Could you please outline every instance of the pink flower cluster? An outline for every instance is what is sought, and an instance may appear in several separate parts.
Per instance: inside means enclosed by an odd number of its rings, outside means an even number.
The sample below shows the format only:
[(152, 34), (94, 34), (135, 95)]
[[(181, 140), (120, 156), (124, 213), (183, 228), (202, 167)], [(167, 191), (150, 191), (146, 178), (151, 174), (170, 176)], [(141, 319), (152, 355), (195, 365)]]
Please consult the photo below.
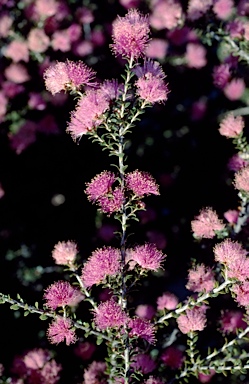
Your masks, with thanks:
[(228, 138), (233, 138), (237, 137), (242, 133), (244, 126), (244, 121), (242, 117), (240, 116), (235, 117), (232, 112), (230, 113), (221, 121), (219, 130), (220, 134), (227, 137)]
[(139, 197), (144, 197), (142, 196), (152, 194), (156, 195), (159, 195), (158, 185), (156, 184), (154, 178), (148, 173), (137, 170), (136, 171), (128, 173), (127, 172), (126, 179), (126, 187)]
[(77, 246), (74, 242), (70, 241), (66, 241), (68, 242), (60, 242), (56, 244), (53, 250), (52, 255), (53, 259), (54, 259), (56, 264), (61, 265), (72, 265), (74, 262), (78, 251), (77, 250)]
[(192, 230), (197, 238), (212, 238), (215, 236), (215, 232), (217, 231), (221, 231), (226, 227), (218, 217), (216, 212), (211, 208), (204, 208), (206, 209), (202, 209), (199, 215), (195, 217), (195, 218), (191, 223)]
[(63, 342), (65, 339), (66, 345), (69, 345), (76, 342), (77, 338), (76, 339), (75, 331), (72, 327), (72, 323), (70, 319), (68, 318), (61, 317), (57, 317), (49, 326), (48, 330), (47, 331), (47, 336), (49, 340), (52, 344), (57, 344)]
[(59, 281), (49, 286), (45, 291), (44, 298), (46, 301), (46, 306), (53, 310), (54, 310), (59, 307), (70, 306), (74, 306), (78, 304), (83, 298), (83, 296), (79, 290), (71, 286), (70, 283), (63, 281)]
[(121, 306), (112, 299), (110, 299), (100, 304), (94, 312), (94, 321), (96, 325), (100, 330), (104, 330), (108, 328), (120, 328), (120, 327), (125, 325), (125, 324), (128, 320), (127, 316), (123, 310), (122, 310)]
[(157, 249), (155, 245), (150, 243), (146, 243), (146, 244), (141, 246), (137, 246), (133, 249), (128, 249), (127, 251), (126, 258), (126, 262), (129, 263), (131, 269), (132, 268), (137, 264), (143, 269), (148, 270), (156, 271), (160, 268), (161, 268), (163, 260), (165, 259), (165, 255), (161, 251)]
[(162, 296), (158, 297), (157, 302), (157, 309), (160, 310), (165, 310), (163, 309), (170, 310), (174, 310), (177, 306), (179, 302), (178, 298), (172, 293), (168, 292), (165, 292)]
[(137, 337), (145, 339), (148, 343), (153, 344), (154, 344), (156, 340), (155, 337), (155, 329), (153, 325), (149, 321), (139, 318), (130, 319), (128, 325), (130, 329), (129, 336), (132, 337)]
[(206, 324), (206, 314), (205, 316), (206, 307), (202, 306), (204, 307), (195, 307), (191, 309), (187, 309), (185, 314), (181, 314), (177, 319), (178, 326), (181, 332), (185, 334), (195, 331), (201, 331), (205, 328)]
[(204, 291), (209, 292), (214, 288), (215, 282), (214, 274), (211, 268), (207, 267), (203, 264), (195, 266), (193, 269), (190, 269), (188, 275), (188, 281), (186, 287), (188, 289), (194, 292), (200, 292)]
[(235, 174), (235, 178), (234, 183), (236, 189), (244, 191), (244, 192), (249, 193), (249, 166), (246, 166), (240, 170)]

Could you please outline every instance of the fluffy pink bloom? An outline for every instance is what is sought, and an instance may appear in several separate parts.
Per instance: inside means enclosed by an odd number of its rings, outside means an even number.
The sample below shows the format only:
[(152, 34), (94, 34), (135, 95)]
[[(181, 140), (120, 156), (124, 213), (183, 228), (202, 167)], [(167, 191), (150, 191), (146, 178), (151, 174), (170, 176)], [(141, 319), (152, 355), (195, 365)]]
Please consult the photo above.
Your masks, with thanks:
[(239, 19), (234, 19), (236, 20), (232, 20), (226, 24), (226, 29), (228, 33), (229, 33), (231, 38), (239, 38), (239, 39), (243, 37), (244, 33), (244, 26), (243, 22)]
[(243, 282), (244, 281), (249, 277), (249, 258), (244, 257), (246, 256), (242, 256), (237, 258), (228, 264), (228, 270), (227, 274), (228, 278), (232, 278)]
[(186, 310), (186, 314), (184, 314), (180, 315), (177, 319), (178, 326), (181, 332), (185, 334), (186, 334), (193, 331), (201, 331), (205, 328), (206, 324), (206, 320), (205, 311), (202, 307), (194, 307), (194, 308)]
[(213, 82), (216, 87), (220, 89), (224, 89), (230, 79), (231, 74), (230, 73), (230, 66), (227, 64), (221, 64), (218, 66), (214, 67), (213, 74)]
[(91, 287), (95, 284), (98, 284), (104, 280), (108, 276), (114, 276), (120, 272), (121, 264), (121, 255), (120, 250), (110, 247), (104, 247), (93, 252), (91, 256), (85, 264), (82, 270), (82, 275), (81, 277), (85, 287)]
[[(137, 93), (140, 98), (145, 101), (153, 104), (157, 102), (162, 102), (167, 100), (169, 91), (167, 84), (164, 81), (162, 75), (162, 71), (158, 66), (158, 70), (154, 71), (149, 71), (144, 74), (144, 76), (139, 77), (135, 84), (137, 88)], [(153, 74), (158, 72), (158, 75)]]
[(166, 309), (168, 310), (172, 310), (176, 308), (179, 302), (178, 298), (172, 293), (168, 292), (165, 292), (163, 295), (157, 298), (157, 310), (162, 310)]
[(12, 148), (18, 155), (22, 153), (25, 149), (36, 141), (36, 125), (34, 122), (27, 120), (19, 129), (16, 134), (10, 134), (9, 136), (11, 149)]
[(4, 38), (8, 36), (13, 22), (13, 20), (8, 14), (2, 13), (0, 16), (0, 37), (2, 37)]
[(71, 120), (68, 126), (67, 131), (71, 134), (74, 139), (79, 138), (84, 134), (98, 127), (103, 121), (103, 113), (107, 110), (109, 106), (109, 102), (106, 97), (105, 93), (101, 90), (88, 90), (86, 93), (79, 101), (74, 112), (72, 111)]
[(17, 84), (20, 84), (26, 82), (30, 80), (30, 77), (27, 70), (25, 66), (19, 63), (12, 63), (5, 69), (4, 74), (7, 80), (9, 80)]
[(211, 208), (204, 208), (206, 209), (202, 209), (199, 215), (195, 217), (195, 219), (191, 222), (192, 232), (193, 230), (195, 236), (199, 238), (213, 238), (215, 235), (215, 231), (220, 231), (222, 230), (226, 227), (218, 217), (216, 212)]
[(184, 356), (182, 351), (178, 348), (174, 346), (170, 346), (164, 350), (161, 356), (161, 359), (165, 365), (170, 367), (172, 369), (178, 369), (181, 367), (184, 360)]
[(228, 138), (234, 138), (241, 134), (245, 125), (242, 116), (234, 116), (233, 113), (230, 113), (221, 121), (219, 130), (220, 134), (227, 137)]
[(91, 54), (92, 53), (94, 48), (93, 43), (87, 40), (82, 40), (80, 41), (75, 43), (73, 46), (72, 50), (74, 54), (80, 57), (83, 57)]
[(52, 48), (56, 51), (59, 50), (63, 52), (67, 52), (71, 50), (71, 42), (70, 37), (67, 30), (59, 30), (54, 32), (51, 38), (51, 44)]
[(108, 215), (111, 215), (112, 213), (120, 211), (122, 207), (124, 200), (124, 195), (121, 189), (122, 188), (116, 187), (111, 194), (100, 197), (98, 201), (100, 209), (100, 210)]
[(215, 282), (214, 274), (211, 268), (207, 267), (203, 264), (195, 266), (193, 269), (190, 269), (188, 275), (188, 282), (186, 286), (186, 288), (194, 292), (200, 292), (204, 291), (209, 292), (214, 288)]
[(187, 15), (190, 20), (193, 21), (197, 20), (198, 19), (204, 15), (212, 5), (213, 4), (213, 0), (189, 0), (188, 7)]
[(225, 239), (225, 240), (215, 246), (214, 249), (215, 260), (220, 263), (229, 264), (233, 263), (236, 259), (246, 256), (247, 252), (242, 246), (240, 243), (231, 241), (231, 239)]
[[(51, 92), (53, 95), (63, 90), (77, 90), (86, 85), (95, 85), (91, 82), (95, 75), (95, 72), (81, 61), (73, 62), (68, 60), (65, 62), (58, 62), (54, 65), (50, 67), (45, 71), (44, 75), (45, 83), (47, 90)], [(90, 92), (88, 98), (84, 97), (84, 101), (93, 102)], [(88, 105), (88, 107), (93, 107), (93, 105)]]
[(216, 0), (216, 1), (213, 6), (213, 10), (217, 17), (222, 20), (226, 20), (231, 14), (233, 10), (234, 3), (233, 0)]
[(87, 186), (85, 192), (88, 196), (89, 201), (95, 201), (99, 199), (101, 197), (111, 192), (112, 192), (112, 186), (116, 178), (114, 173), (109, 171), (103, 171), (103, 172), (95, 176), (91, 181), (91, 182), (86, 184)]
[(146, 50), (146, 55), (148, 58), (152, 58), (161, 60), (164, 59), (167, 53), (168, 45), (167, 41), (166, 41), (163, 39), (155, 38), (151, 40)]
[(237, 172), (238, 171), (242, 168), (247, 166), (249, 165), (249, 161), (241, 158), (240, 154), (238, 153), (237, 153), (229, 159), (227, 166), (229, 170)]
[(165, 28), (170, 29), (176, 28), (180, 23), (183, 17), (183, 12), (181, 4), (178, 0), (160, 0), (153, 3), (152, 13), (150, 17), (150, 25), (154, 28), (160, 30)]
[(77, 244), (71, 241), (66, 241), (68, 242), (60, 242), (56, 244), (53, 250), (52, 255), (53, 259), (54, 259), (56, 264), (63, 265), (73, 264), (75, 260), (77, 253)]
[(236, 311), (227, 311), (223, 313), (220, 319), (220, 328), (222, 332), (227, 333), (234, 333), (234, 335), (239, 328), (244, 329), (245, 329), (247, 325), (243, 319), (244, 313), (238, 310), (234, 310)]
[(7, 111), (8, 101), (8, 100), (5, 95), (4, 92), (0, 91), (0, 124), (4, 119), (4, 117)]
[(76, 342), (77, 339), (75, 333), (74, 329), (72, 329), (72, 323), (70, 319), (61, 317), (57, 317), (56, 320), (51, 323), (47, 331), (47, 336), (49, 340), (52, 344), (57, 344), (64, 341), (65, 340), (67, 345), (69, 345)]
[(94, 321), (96, 325), (100, 330), (104, 330), (108, 328), (119, 328), (124, 325), (127, 321), (127, 316), (119, 304), (118, 304), (112, 299), (110, 299), (99, 305), (95, 311), (94, 309)]
[(73, 306), (83, 299), (81, 292), (70, 285), (70, 283), (62, 281), (59, 281), (49, 286), (45, 291), (44, 298), (46, 301), (46, 306), (53, 310), (54, 310), (59, 307), (63, 307), (67, 305), (69, 306)]
[(248, 307), (249, 303), (249, 281), (246, 281), (241, 284), (237, 284), (233, 285), (232, 290), (236, 295), (236, 301), (237, 301), (239, 305), (243, 306)]
[(248, 193), (249, 191), (249, 166), (243, 168), (235, 174), (235, 176), (234, 185), (236, 189), (244, 191)]
[(136, 354), (132, 359), (131, 363), (131, 367), (137, 371), (138, 371), (145, 375), (151, 372), (156, 368), (156, 364), (154, 360), (147, 354), (143, 354), (139, 353), (141, 354)]
[(225, 219), (231, 224), (236, 224), (239, 216), (239, 211), (237, 210), (229, 210), (224, 213), (224, 215)]
[(114, 21), (113, 26), (113, 41), (112, 48), (115, 54), (116, 55), (120, 55), (126, 58), (132, 58), (136, 59), (142, 56), (144, 56), (149, 37), (149, 25), (147, 17), (143, 16), (136, 9), (132, 9), (128, 11), (125, 17), (119, 17)]
[(159, 191), (158, 186), (155, 181), (153, 177), (148, 173), (139, 171), (140, 170), (136, 170), (136, 171), (128, 173), (126, 176), (126, 187), (131, 190), (133, 191), (133, 193), (139, 197), (143, 197), (145, 195), (153, 194), (155, 195), (159, 195)]
[(206, 57), (206, 49), (201, 44), (195, 43), (188, 43), (186, 48), (186, 52), (185, 57), (187, 62), (187, 66), (191, 68), (194, 68), (199, 69), (205, 66), (207, 62)]
[(239, 79), (233, 79), (225, 86), (224, 91), (223, 89), (225, 95), (229, 100), (234, 101), (240, 99), (243, 94), (245, 90), (245, 83), (243, 79), (241, 78), (237, 78)]
[(58, 2), (54, 0), (36, 0), (35, 3), (35, 11), (40, 17), (45, 18), (50, 17), (55, 15), (58, 9)]
[(145, 339), (148, 343), (153, 344), (155, 343), (155, 329), (153, 325), (149, 321), (136, 317), (138, 318), (131, 319), (128, 324), (130, 329), (131, 329), (129, 333), (130, 337), (134, 337), (132, 336), (139, 337)]
[(208, 383), (212, 378), (215, 374), (215, 369), (214, 371), (213, 369), (209, 371), (211, 372), (207, 374), (206, 372), (205, 374), (200, 372), (199, 374), (198, 372), (198, 378), (199, 382), (204, 383)]
[(135, 311), (135, 314), (139, 317), (146, 320), (151, 320), (154, 316), (156, 311), (152, 305), (145, 304), (141, 304), (139, 305), (138, 305)]
[(146, 244), (141, 246), (137, 246), (133, 249), (131, 249), (127, 250), (127, 257), (126, 261), (128, 262), (133, 261), (139, 265), (143, 269), (156, 271), (160, 268), (165, 257), (165, 255), (161, 252), (163, 251), (158, 250), (155, 245), (150, 243), (146, 243)]
[(44, 30), (38, 28), (35, 28), (31, 29), (28, 35), (27, 44), (28, 42), (28, 48), (32, 51), (41, 53), (46, 51), (49, 46), (50, 42), (50, 41), (49, 37), (45, 34)]
[(93, 361), (84, 372), (84, 384), (103, 384), (107, 382), (107, 377), (105, 373), (104, 373), (106, 369), (106, 363)]
[(22, 61), (28, 62), (29, 60), (29, 53), (28, 49), (27, 44), (25, 41), (21, 40), (13, 40), (6, 48), (4, 52), (4, 55), (9, 58), (13, 60), (13, 62), (17, 62)]

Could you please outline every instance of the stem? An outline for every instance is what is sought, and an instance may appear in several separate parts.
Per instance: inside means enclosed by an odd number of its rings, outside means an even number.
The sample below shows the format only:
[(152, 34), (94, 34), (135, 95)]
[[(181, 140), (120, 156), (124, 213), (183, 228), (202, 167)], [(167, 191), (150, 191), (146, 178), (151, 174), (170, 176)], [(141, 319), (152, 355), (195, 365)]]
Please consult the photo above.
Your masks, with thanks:
[(249, 209), (248, 198), (243, 196), (242, 197), (240, 193), (239, 195), (241, 199), (241, 207), (240, 212), (236, 225), (235, 225), (233, 230), (234, 234), (238, 234), (246, 223), (248, 219), (249, 215)]

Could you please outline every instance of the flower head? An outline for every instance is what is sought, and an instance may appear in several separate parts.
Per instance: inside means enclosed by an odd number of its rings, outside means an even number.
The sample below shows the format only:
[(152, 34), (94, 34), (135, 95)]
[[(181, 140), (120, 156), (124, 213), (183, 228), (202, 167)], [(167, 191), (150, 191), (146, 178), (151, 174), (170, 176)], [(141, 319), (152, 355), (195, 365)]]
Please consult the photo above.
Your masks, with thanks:
[(140, 371), (143, 375), (147, 374), (151, 372), (156, 368), (156, 364), (154, 360), (149, 356), (151, 355), (145, 354), (140, 353), (133, 356), (131, 363), (131, 367), (137, 371)]
[(243, 306), (248, 307), (249, 303), (249, 281), (246, 281), (241, 284), (235, 284), (233, 285), (232, 290), (236, 295), (236, 301), (237, 301), (239, 305)]
[(47, 331), (47, 335), (49, 340), (52, 344), (57, 344), (64, 341), (65, 340), (67, 345), (69, 345), (76, 342), (77, 338), (76, 337), (75, 332), (72, 328), (72, 323), (70, 319), (61, 317), (57, 317), (57, 319), (51, 323)]
[(112, 190), (111, 188), (116, 178), (114, 173), (107, 171), (103, 171), (103, 172), (97, 175), (92, 179), (90, 183), (87, 183), (87, 187), (85, 191), (88, 196), (89, 201), (95, 201), (106, 194), (107, 194)]
[(233, 263), (236, 259), (241, 259), (239, 258), (244, 257), (247, 255), (247, 251), (243, 248), (241, 244), (237, 242), (234, 242), (230, 239), (225, 239), (225, 240), (215, 246), (214, 249), (215, 260), (218, 262), (229, 265), (229, 264)]
[(143, 172), (137, 170), (135, 171), (127, 174), (126, 177), (126, 187), (134, 192), (134, 194), (140, 197), (151, 194), (158, 195), (159, 195), (159, 193), (158, 186), (153, 178), (149, 173)]
[(190, 270), (189, 271), (188, 278), (188, 282), (186, 286), (186, 288), (194, 292), (200, 292), (204, 291), (209, 292), (214, 288), (215, 281), (213, 272), (210, 267), (205, 267), (203, 263)]
[(165, 292), (163, 295), (157, 298), (157, 310), (165, 310), (163, 309), (171, 310), (175, 309), (177, 306), (179, 301), (177, 297), (172, 293), (168, 292)]
[(141, 268), (148, 270), (152, 270), (155, 271), (162, 267), (161, 266), (161, 265), (165, 257), (161, 251), (157, 249), (155, 245), (150, 243), (146, 243), (146, 244), (141, 246), (137, 246), (133, 249), (131, 249), (127, 250), (127, 257), (126, 261), (128, 262), (133, 261), (141, 266)]
[(165, 365), (170, 367), (172, 369), (179, 369), (181, 366), (184, 360), (184, 356), (182, 351), (178, 348), (174, 346), (170, 346), (164, 350), (161, 356), (161, 359)]
[(44, 297), (46, 301), (46, 306), (54, 310), (59, 307), (62, 307), (67, 305), (70, 306), (76, 305), (80, 301), (84, 298), (83, 297), (80, 291), (74, 288), (70, 285), (70, 283), (62, 281), (59, 281), (49, 286), (45, 291)]
[(82, 270), (82, 280), (85, 287), (90, 287), (95, 284), (97, 284), (104, 280), (108, 276), (113, 276), (117, 274), (120, 270), (121, 254), (119, 250), (111, 247), (104, 247), (93, 252), (91, 256), (84, 266)]
[(155, 343), (155, 329), (153, 325), (149, 321), (136, 317), (138, 318), (131, 319), (129, 322), (129, 326), (131, 329), (129, 333), (130, 337), (136, 336), (145, 339), (148, 343), (152, 344)]
[(229, 80), (231, 75), (230, 72), (230, 68), (228, 64), (222, 64), (220, 65), (215, 67), (213, 71), (213, 82), (216, 87), (220, 89), (222, 89), (225, 87)]
[(247, 325), (243, 319), (244, 315), (242, 311), (238, 310), (233, 310), (235, 311), (227, 311), (223, 313), (220, 319), (220, 328), (222, 332), (227, 333), (236, 333), (237, 329), (242, 328), (240, 329), (245, 329)]
[(106, 379), (105, 371), (106, 369), (106, 363), (104, 362), (99, 362), (93, 361), (84, 372), (84, 383), (87, 384), (103, 384), (107, 382)]
[(124, 200), (124, 195), (121, 189), (122, 188), (116, 187), (109, 195), (105, 195), (99, 198), (98, 200), (99, 206), (102, 212), (106, 213), (107, 215), (111, 215), (112, 213), (120, 211)]
[(192, 231), (193, 231), (195, 236), (199, 238), (213, 238), (215, 235), (215, 231), (220, 231), (222, 230), (226, 227), (218, 217), (216, 212), (211, 208), (206, 208), (201, 210), (200, 214), (191, 222)]
[(186, 314), (184, 314), (180, 315), (177, 319), (178, 326), (181, 332), (185, 334), (186, 334), (193, 331), (201, 331), (205, 328), (206, 324), (206, 320), (205, 311), (202, 307), (194, 307), (194, 308), (186, 310)]
[(75, 260), (75, 258), (77, 254), (77, 246), (74, 242), (70, 241), (66, 241), (68, 242), (60, 242), (56, 244), (52, 253), (52, 256), (55, 261), (56, 264), (61, 265), (65, 265), (72, 264)]
[(249, 166), (243, 168), (235, 174), (235, 179), (234, 184), (236, 189), (244, 191), (248, 193), (249, 193)]
[(141, 15), (136, 9), (132, 9), (128, 11), (125, 17), (119, 17), (114, 21), (113, 26), (113, 41), (112, 48), (115, 54), (116, 55), (120, 55), (128, 59), (133, 57), (135, 59), (144, 56), (146, 47), (148, 43), (149, 37), (149, 25), (148, 18)]
[(100, 330), (104, 330), (108, 328), (118, 328), (122, 326), (126, 323), (127, 319), (127, 315), (125, 313), (122, 309), (120, 305), (116, 303), (113, 299), (110, 299), (99, 305), (95, 311), (94, 309), (94, 321), (96, 325)]
[(95, 72), (86, 65), (82, 61), (74, 62), (68, 60), (65, 62), (58, 62), (54, 65), (50, 67), (46, 70), (44, 74), (45, 84), (48, 91), (50, 91), (53, 95), (63, 90), (79, 90), (82, 86), (89, 85), (96, 85), (91, 82), (95, 75)]
[(241, 134), (242, 131), (244, 127), (244, 121), (242, 117), (240, 116), (235, 117), (233, 114), (234, 113), (230, 113), (221, 121), (219, 130), (220, 134), (227, 137), (228, 138), (234, 138)]

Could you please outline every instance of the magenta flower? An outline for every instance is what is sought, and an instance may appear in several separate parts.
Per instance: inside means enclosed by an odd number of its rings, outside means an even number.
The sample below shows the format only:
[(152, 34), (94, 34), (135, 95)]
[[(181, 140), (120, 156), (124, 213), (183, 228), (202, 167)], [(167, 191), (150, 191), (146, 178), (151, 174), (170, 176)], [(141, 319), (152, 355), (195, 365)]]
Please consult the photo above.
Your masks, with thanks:
[(240, 135), (243, 130), (244, 126), (245, 126), (243, 118), (240, 116), (235, 117), (233, 114), (234, 113), (230, 113), (221, 121), (219, 130), (220, 134), (227, 137), (228, 138), (235, 138)]
[(195, 266), (193, 269), (190, 269), (188, 275), (188, 282), (186, 286), (186, 288), (194, 292), (200, 292), (204, 291), (209, 292), (214, 288), (215, 282), (214, 274), (211, 268), (207, 267), (203, 264)]
[(157, 302), (157, 310), (162, 310), (166, 309), (168, 310), (172, 310), (176, 308), (179, 302), (178, 298), (173, 294), (168, 292), (165, 292), (162, 296), (158, 297)]
[(95, 201), (106, 194), (107, 194), (112, 191), (112, 186), (116, 178), (114, 173), (107, 171), (103, 171), (103, 172), (97, 175), (92, 179), (90, 183), (87, 183), (87, 187), (85, 191), (85, 192), (88, 196), (89, 201)]
[(248, 278), (249, 274), (249, 258), (245, 257), (246, 256), (242, 256), (235, 259), (235, 260), (228, 264), (228, 272), (227, 274), (228, 278), (234, 278), (242, 282), (246, 280)]
[(148, 343), (153, 344), (155, 343), (155, 329), (153, 325), (149, 321), (136, 317), (138, 318), (131, 319), (128, 324), (130, 328), (131, 329), (129, 333), (130, 337), (134, 337), (132, 336), (139, 337), (145, 339)]
[(181, 332), (185, 334), (195, 331), (201, 331), (205, 328), (206, 324), (206, 320), (205, 311), (206, 310), (201, 307), (194, 307), (194, 308), (186, 310), (186, 314), (184, 314), (180, 315), (177, 319), (178, 326)]
[(103, 384), (107, 382), (107, 377), (105, 373), (106, 367), (106, 363), (93, 361), (84, 372), (84, 383), (87, 384)]
[(126, 177), (126, 187), (131, 190), (133, 191), (133, 193), (139, 197), (150, 194), (159, 195), (158, 185), (156, 183), (154, 179), (149, 173), (143, 172), (137, 170), (135, 171), (127, 174)]
[(125, 198), (121, 188), (117, 187), (113, 190), (113, 192), (108, 195), (105, 195), (99, 198), (98, 202), (100, 207), (101, 211), (107, 214), (107, 215), (111, 215), (112, 213), (120, 211), (122, 208), (123, 203)]
[(123, 84), (119, 84), (117, 80), (105, 80), (101, 86), (101, 89), (106, 96), (108, 100), (114, 100), (119, 98), (122, 94), (124, 88)]
[(99, 90), (88, 90), (84, 96), (80, 99), (76, 107), (76, 110), (72, 112), (71, 116), (71, 120), (68, 126), (67, 131), (72, 135), (73, 139), (79, 138), (83, 135), (96, 128), (102, 123), (104, 119), (102, 115), (107, 110), (109, 106), (109, 102), (106, 97), (103, 91)]
[(242, 311), (236, 310), (234, 311), (227, 311), (223, 313), (220, 319), (220, 328), (222, 332), (227, 333), (234, 333), (234, 335), (239, 328), (244, 329), (245, 329), (247, 325), (245, 321), (243, 319), (244, 315)]
[[(169, 91), (168, 87), (164, 80), (165, 75), (163, 73), (162, 69), (154, 64), (154, 69), (150, 68), (147, 72), (145, 72), (143, 76), (139, 77), (135, 84), (137, 88), (137, 93), (140, 98), (145, 101), (153, 104), (157, 102), (162, 102), (167, 100)], [(146, 65), (148, 66), (148, 62)]]
[(176, 347), (174, 346), (170, 346), (164, 350), (161, 356), (161, 359), (165, 365), (170, 367), (172, 369), (179, 369), (182, 365), (183, 362), (185, 358), (182, 351)]
[(140, 57), (144, 56), (146, 47), (148, 43), (149, 37), (149, 25), (148, 18), (141, 15), (136, 9), (132, 9), (128, 11), (125, 17), (119, 17), (114, 21), (113, 26), (113, 41), (112, 48), (115, 54), (116, 55), (120, 55), (126, 58), (132, 58), (136, 59)]
[(108, 276), (114, 276), (119, 273), (121, 266), (120, 267), (121, 258), (121, 254), (119, 250), (111, 247), (104, 247), (93, 252), (91, 256), (84, 266), (82, 270), (82, 275), (81, 277), (85, 287), (91, 287), (95, 284), (99, 284), (102, 281)]
[(74, 288), (70, 285), (70, 283), (62, 281), (59, 281), (49, 286), (45, 291), (44, 298), (46, 301), (46, 306), (53, 310), (54, 310), (59, 307), (63, 307), (67, 305), (69, 306), (73, 306), (79, 303), (83, 298), (83, 296), (80, 291)]
[(94, 310), (94, 321), (96, 325), (100, 330), (104, 330), (108, 328), (119, 328), (124, 325), (127, 321), (127, 316), (119, 304), (118, 304), (112, 299), (110, 299), (100, 304), (96, 310)]
[(74, 62), (68, 60), (65, 62), (58, 62), (54, 65), (50, 67), (46, 70), (44, 74), (45, 84), (48, 91), (50, 91), (53, 95), (63, 90), (74, 90), (72, 91), (79, 90), (83, 86), (87, 85), (92, 86), (96, 84), (91, 83), (96, 73), (86, 65), (82, 61)]
[(244, 191), (248, 193), (249, 193), (249, 166), (242, 168), (240, 171), (235, 174), (235, 178), (234, 185), (236, 189)]
[(233, 263), (236, 259), (239, 259), (244, 257), (247, 255), (247, 251), (244, 249), (240, 243), (231, 241), (231, 239), (225, 239), (225, 240), (215, 246), (214, 249), (215, 260), (218, 262), (229, 265)]
[(76, 342), (77, 338), (76, 339), (75, 331), (70, 327), (72, 327), (72, 323), (70, 319), (61, 317), (57, 317), (57, 319), (51, 323), (47, 331), (47, 336), (49, 340), (52, 344), (57, 344), (64, 341), (65, 340), (67, 345), (69, 345)]
[(127, 257), (126, 261), (128, 262), (133, 261), (140, 265), (143, 269), (156, 271), (160, 268), (165, 256), (161, 251), (157, 249), (155, 245), (150, 243), (146, 243), (146, 244), (141, 246), (137, 246), (133, 249), (131, 249), (127, 250)]
[(231, 74), (230, 73), (230, 68), (228, 64), (222, 64), (220, 65), (215, 67), (213, 71), (213, 82), (216, 87), (220, 89), (224, 89), (224, 88), (227, 84), (229, 82)]
[(61, 265), (65, 265), (72, 264), (75, 260), (75, 258), (77, 254), (77, 246), (74, 242), (70, 241), (66, 241), (68, 242), (60, 242), (56, 244), (52, 253), (52, 256), (55, 261), (56, 264)]
[(226, 227), (218, 217), (216, 212), (211, 208), (206, 208), (201, 210), (200, 214), (191, 222), (192, 231), (193, 231), (195, 236), (199, 238), (213, 238), (215, 235), (215, 231), (220, 231), (222, 230)]
[(149, 356), (151, 355), (145, 354), (140, 353), (133, 356), (131, 363), (131, 367), (137, 371), (140, 371), (143, 375), (147, 374), (151, 372), (156, 368), (156, 364), (154, 360)]
[(232, 287), (232, 291), (236, 294), (236, 301), (237, 301), (239, 305), (243, 306), (248, 307), (249, 303), (249, 281), (246, 281), (241, 284), (236, 284)]

